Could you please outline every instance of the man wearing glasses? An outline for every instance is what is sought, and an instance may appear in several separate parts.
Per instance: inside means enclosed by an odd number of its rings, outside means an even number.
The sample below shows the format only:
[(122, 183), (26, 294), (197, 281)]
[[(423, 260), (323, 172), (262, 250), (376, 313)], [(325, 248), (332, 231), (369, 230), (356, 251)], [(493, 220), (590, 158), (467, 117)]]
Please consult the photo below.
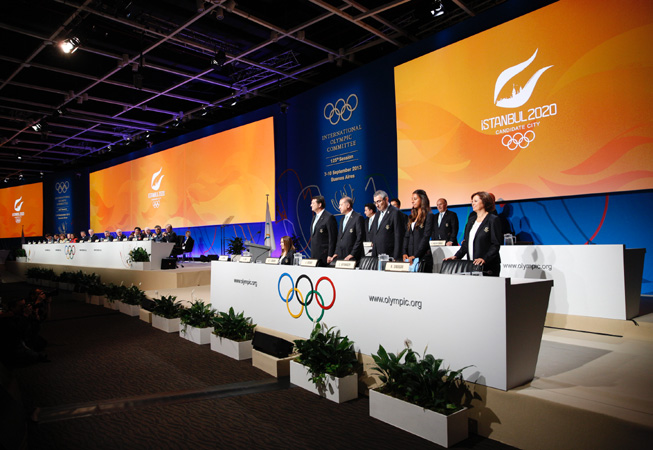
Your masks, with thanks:
[(386, 254), (391, 257), (396, 261), (402, 261), (402, 249), (405, 230), (402, 225), (402, 221), (399, 215), (401, 212), (389, 204), (388, 194), (384, 191), (380, 190), (375, 192), (374, 197), (374, 202), (378, 210), (374, 217), (371, 227), (373, 231), (372, 244), (372, 256), (376, 257), (381, 254)]

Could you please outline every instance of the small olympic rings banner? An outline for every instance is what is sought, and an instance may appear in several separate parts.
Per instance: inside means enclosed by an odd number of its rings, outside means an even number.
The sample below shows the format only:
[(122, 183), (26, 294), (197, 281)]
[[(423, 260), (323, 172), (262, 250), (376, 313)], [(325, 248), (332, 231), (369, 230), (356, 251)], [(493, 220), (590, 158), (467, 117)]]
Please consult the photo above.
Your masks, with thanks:
[[(310, 321), (317, 323), (321, 321), (324, 315), (325, 311), (330, 309), (334, 306), (336, 298), (336, 289), (334, 284), (330, 278), (325, 276), (319, 278), (315, 286), (309, 276), (305, 274), (300, 275), (295, 281), (289, 273), (284, 273), (279, 277), (278, 284), (278, 294), (282, 301), (285, 302), (289, 313), (293, 318), (299, 318), (306, 310), (306, 315)], [(321, 310), (320, 316), (315, 319), (309, 314), (309, 307), (314, 299), (315, 298), (317, 304)], [(298, 302), (300, 305), (300, 309), (298, 313), (291, 312), (291, 302), (295, 297), (295, 293)], [(323, 281), (328, 282), (331, 286), (331, 294), (328, 288), (323, 288), (324, 293), (319, 291), (320, 285)], [(330, 303), (325, 302), (325, 298), (329, 299), (329, 295), (331, 296)]]
[(76, 252), (76, 248), (75, 245), (71, 245), (65, 245), (64, 250), (64, 252), (66, 259), (70, 259), (71, 260), (73, 259)]

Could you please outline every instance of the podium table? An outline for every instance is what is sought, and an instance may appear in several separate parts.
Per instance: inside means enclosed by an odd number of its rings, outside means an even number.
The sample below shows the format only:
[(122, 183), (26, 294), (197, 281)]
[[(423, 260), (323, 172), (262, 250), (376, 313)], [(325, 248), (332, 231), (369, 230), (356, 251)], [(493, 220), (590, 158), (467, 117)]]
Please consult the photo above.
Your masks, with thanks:
[(174, 243), (147, 241), (117, 241), (115, 242), (107, 242), (55, 244), (23, 244), (27, 257), (27, 262), (36, 263), (86, 267), (110, 268), (119, 269), (130, 269), (129, 258), (129, 251), (138, 247), (143, 247), (150, 256), (151, 269), (160, 269), (162, 258), (170, 256)]
[[(357, 350), (369, 355), (377, 352), (380, 343), (389, 352), (399, 352), (409, 340), (413, 349), (422, 354), (425, 349), (453, 370), (472, 365), (463, 373), (467, 380), (504, 390), (524, 384), (533, 378), (539, 350), (552, 282), (548, 280), (533, 280), (417, 273), (404, 273), (239, 263), (214, 261), (211, 266), (211, 305), (219, 310), (227, 310), (231, 306), (253, 318), (255, 324), (308, 339), (313, 327), (310, 317), (319, 318), (330, 327), (335, 326), (354, 341)], [(307, 299), (310, 290), (318, 291), (321, 297)], [(297, 300), (298, 295), (308, 305), (304, 309)]]

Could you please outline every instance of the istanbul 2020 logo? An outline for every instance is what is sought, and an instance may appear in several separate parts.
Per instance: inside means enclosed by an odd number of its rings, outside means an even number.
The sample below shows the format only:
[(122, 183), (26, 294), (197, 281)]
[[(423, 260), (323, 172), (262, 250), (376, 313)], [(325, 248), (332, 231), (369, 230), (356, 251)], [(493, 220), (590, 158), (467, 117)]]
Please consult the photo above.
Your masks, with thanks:
[[(284, 273), (279, 277), (278, 284), (278, 292), (282, 301), (285, 302), (289, 313), (294, 318), (300, 318), (305, 309), (308, 320), (316, 323), (321, 321), (324, 315), (325, 311), (331, 309), (335, 303), (336, 297), (336, 291), (335, 286), (332, 280), (326, 276), (320, 277), (315, 285), (308, 275), (304, 274), (300, 275), (295, 282), (289, 273)], [(319, 291), (320, 284), (323, 280), (331, 284), (332, 294), (331, 302), (327, 305), (322, 294)], [(321, 313), (316, 320), (310, 314), (308, 308), (312, 301), (315, 297), (317, 305), (321, 308)], [(297, 300), (301, 306), (298, 314), (293, 313), (290, 308), (290, 303), (296, 295), (297, 293)], [(287, 291), (286, 296), (282, 295), (281, 285), (282, 281), (286, 277), (290, 280), (291, 286)], [(300, 284), (304, 279), (310, 288), (306, 293), (305, 298), (300, 288)], [(325, 296), (328, 294), (325, 291)]]
[(153, 208), (159, 208), (161, 203), (161, 199), (165, 196), (165, 191), (159, 191), (163, 179), (165, 175), (161, 174), (163, 170), (163, 166), (158, 171), (153, 174), (151, 178), (151, 187), (154, 192), (148, 194), (148, 198), (152, 201)]

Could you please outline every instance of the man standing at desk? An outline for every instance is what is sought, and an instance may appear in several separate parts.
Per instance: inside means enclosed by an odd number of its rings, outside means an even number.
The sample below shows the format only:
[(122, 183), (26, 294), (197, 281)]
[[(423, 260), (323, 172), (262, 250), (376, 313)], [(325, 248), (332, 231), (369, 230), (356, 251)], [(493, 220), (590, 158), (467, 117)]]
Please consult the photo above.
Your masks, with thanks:
[(374, 201), (378, 209), (371, 226), (373, 234), (372, 240), (373, 246), (372, 256), (376, 257), (381, 254), (386, 254), (398, 261), (402, 261), (402, 250), (405, 231), (403, 227), (401, 218), (399, 217), (400, 211), (389, 204), (388, 194), (384, 191), (380, 190), (375, 192), (374, 197)]
[(337, 260), (354, 260), (358, 261), (363, 255), (363, 243), (365, 232), (364, 218), (358, 213), (353, 210), (353, 199), (349, 197), (344, 197), (340, 199), (339, 206), (340, 211), (343, 216), (338, 227), (338, 234), (335, 253), (327, 259), (327, 263)]
[(327, 258), (335, 253), (336, 242), (337, 238), (337, 224), (335, 219), (332, 214), (325, 210), (325, 200), (323, 196), (313, 196), (311, 203), (311, 210), (315, 213), (311, 225), (311, 258), (318, 259), (318, 265), (323, 266), (327, 264)]
[(447, 201), (443, 197), (437, 200), (436, 206), (437, 206), (439, 212), (436, 216), (432, 236), (431, 236), (433, 240), (444, 240), (447, 246), (457, 246), (457, 236), (459, 228), (459, 221), (456, 213), (447, 209)]

